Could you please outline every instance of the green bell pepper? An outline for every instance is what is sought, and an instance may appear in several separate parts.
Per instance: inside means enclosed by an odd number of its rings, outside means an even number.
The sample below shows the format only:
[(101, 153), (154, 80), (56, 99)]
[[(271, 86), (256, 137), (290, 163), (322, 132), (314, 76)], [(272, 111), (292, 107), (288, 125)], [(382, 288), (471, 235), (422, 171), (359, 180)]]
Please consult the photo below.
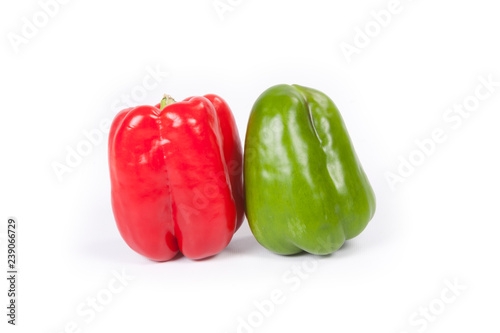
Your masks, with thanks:
[(246, 212), (250, 227), (258, 242), (268, 249), (279, 254), (289, 255), (304, 251), (321, 255), (332, 253), (341, 247), (346, 239), (350, 239), (360, 234), (374, 215), (375, 209), (375, 195), (356, 155), (340, 113), (330, 98), (317, 90), (296, 85), (277, 85), (264, 92), (254, 104), (248, 124), (245, 143), (244, 172), (246, 199)]

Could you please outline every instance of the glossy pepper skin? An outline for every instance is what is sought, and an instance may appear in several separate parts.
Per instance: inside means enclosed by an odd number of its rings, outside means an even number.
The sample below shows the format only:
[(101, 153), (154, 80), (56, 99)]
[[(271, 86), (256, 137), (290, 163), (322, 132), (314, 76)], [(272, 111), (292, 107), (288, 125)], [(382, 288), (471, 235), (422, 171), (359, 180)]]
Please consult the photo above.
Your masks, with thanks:
[(203, 97), (194, 97), (172, 104), (160, 109), (160, 105), (152, 106), (142, 106), (126, 109), (117, 114), (111, 126), (108, 145), (113, 211), (120, 234), (129, 246), (141, 255), (156, 261), (165, 261), (174, 257), (179, 251), (191, 259), (200, 259), (214, 255), (225, 248), (242, 222), (244, 214), (244, 204), (242, 174), (242, 149), (236, 125), (232, 113), (224, 100), (216, 95), (207, 95)]
[(316, 90), (296, 85), (277, 85), (264, 92), (254, 104), (249, 121), (245, 141), (244, 174), (246, 194), (246, 214), (253, 234), (264, 247), (279, 254), (289, 255), (303, 251), (321, 255), (332, 253), (341, 247), (346, 239), (350, 239), (361, 233), (375, 212), (375, 198), (374, 193), (356, 155), (340, 113), (330, 98)]

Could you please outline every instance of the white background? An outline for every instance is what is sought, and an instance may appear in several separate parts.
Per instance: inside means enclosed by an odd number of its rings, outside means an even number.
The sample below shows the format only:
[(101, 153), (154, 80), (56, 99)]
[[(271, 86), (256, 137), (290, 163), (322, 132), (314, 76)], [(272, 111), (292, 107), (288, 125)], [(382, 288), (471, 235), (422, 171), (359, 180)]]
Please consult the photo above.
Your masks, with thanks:
[[(43, 27), (16, 47), (11, 43), (12, 35), (22, 36), (22, 27), (42, 10), (38, 1), (3, 1), (0, 6), (1, 40), (0, 202), (2, 270), (6, 269), (6, 221), (10, 215), (19, 220), (19, 266), (18, 326), (14, 329), (6, 323), (7, 285), (4, 277), (0, 283), (2, 332), (45, 332), (71, 332), (74, 321), (81, 332), (285, 332), (491, 332), (499, 330), (499, 195), (500, 90), (498, 86), (460, 124), (444, 120), (448, 108), (472, 99), (482, 77), (500, 81), (499, 9), (492, 0), (457, 1), (401, 0), (399, 10), (379, 32), (371, 13), (388, 8), (390, 1), (308, 1), (222, 0), (233, 7), (220, 17), (211, 0), (183, 1), (71, 1), (61, 5)], [(364, 232), (333, 255), (319, 258), (307, 254), (290, 257), (276, 255), (259, 246), (245, 223), (225, 250), (211, 259), (196, 262), (185, 258), (158, 264), (136, 255), (120, 238), (111, 213), (106, 138), (92, 146), (92, 151), (59, 180), (52, 165), (64, 162), (69, 151), (85, 140), (84, 132), (99, 128), (100, 123), (113, 117), (124, 95), (139, 94), (149, 69), (168, 73), (155, 88), (133, 101), (134, 105), (158, 103), (165, 92), (178, 99), (215, 92), (227, 100), (235, 115), (242, 140), (251, 106), (261, 92), (277, 83), (295, 83), (320, 89), (333, 99), (342, 113), (359, 156), (377, 195), (377, 213)], [(393, 191), (386, 178), (388, 172), (397, 173), (401, 158), (418, 157), (416, 140), (427, 140), (438, 127), (447, 135)], [(370, 41), (348, 60), (341, 50), (342, 43), (354, 44), (358, 29), (373, 28)], [(113, 270), (135, 277), (109, 299), (108, 285), (115, 283)], [(92, 316), (86, 302), (96, 296), (107, 303)], [(281, 304), (268, 305), (272, 293), (282, 292)], [(311, 270), (307, 275), (294, 270), (304, 264)], [(466, 289), (450, 290), (448, 285), (456, 283)], [(420, 312), (430, 308), (427, 320)], [(260, 311), (255, 302), (267, 307)]]

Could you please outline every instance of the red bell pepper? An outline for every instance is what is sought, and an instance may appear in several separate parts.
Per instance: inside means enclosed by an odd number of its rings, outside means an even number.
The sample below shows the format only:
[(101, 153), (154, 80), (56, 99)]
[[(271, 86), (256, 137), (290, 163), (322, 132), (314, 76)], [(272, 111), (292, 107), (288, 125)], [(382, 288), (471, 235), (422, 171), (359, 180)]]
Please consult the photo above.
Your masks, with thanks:
[(140, 106), (123, 110), (117, 114), (110, 129), (109, 142), (109, 166), (110, 170), (113, 212), (120, 233), (128, 245), (139, 254), (156, 261), (165, 261), (174, 257), (179, 251), (190, 259), (200, 259), (216, 254), (225, 248), (243, 221), (244, 205), (242, 174), (242, 150), (238, 132), (233, 115), (225, 101), (216, 95), (206, 95), (202, 97), (190, 97), (181, 102), (165, 97), (160, 106)]

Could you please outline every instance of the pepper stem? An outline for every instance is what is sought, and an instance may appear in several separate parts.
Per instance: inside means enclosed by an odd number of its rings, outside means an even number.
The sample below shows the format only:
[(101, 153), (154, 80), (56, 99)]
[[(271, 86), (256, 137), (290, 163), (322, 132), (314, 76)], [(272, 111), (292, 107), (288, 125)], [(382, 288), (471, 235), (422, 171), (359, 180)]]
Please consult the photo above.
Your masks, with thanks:
[(161, 101), (160, 106), (160, 110), (162, 110), (167, 106), (172, 104), (176, 102), (170, 95), (164, 94), (164, 95)]

